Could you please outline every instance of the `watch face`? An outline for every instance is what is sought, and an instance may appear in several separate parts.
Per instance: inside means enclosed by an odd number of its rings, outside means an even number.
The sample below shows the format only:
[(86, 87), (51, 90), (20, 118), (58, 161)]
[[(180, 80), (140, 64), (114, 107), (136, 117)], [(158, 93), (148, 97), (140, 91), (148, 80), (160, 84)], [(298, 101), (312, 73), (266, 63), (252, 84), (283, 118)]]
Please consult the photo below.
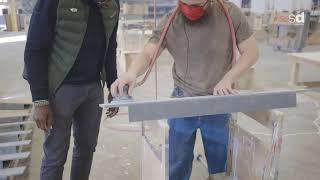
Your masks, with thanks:
[(78, 12), (78, 9), (76, 8), (70, 8), (70, 11), (74, 13)]

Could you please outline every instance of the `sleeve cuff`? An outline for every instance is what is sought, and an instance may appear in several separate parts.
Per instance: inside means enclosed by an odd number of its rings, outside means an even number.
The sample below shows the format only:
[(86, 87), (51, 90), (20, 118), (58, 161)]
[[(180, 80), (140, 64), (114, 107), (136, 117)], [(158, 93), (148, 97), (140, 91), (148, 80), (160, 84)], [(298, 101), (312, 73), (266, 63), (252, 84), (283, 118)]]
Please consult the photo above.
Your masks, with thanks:
[(148, 41), (148, 43), (157, 44), (160, 40), (160, 38), (156, 37), (151, 37)]
[(33, 103), (34, 101), (43, 100), (49, 100), (48, 91), (48, 89), (46, 88), (41, 88), (37, 89), (33, 89), (31, 90), (32, 98)]

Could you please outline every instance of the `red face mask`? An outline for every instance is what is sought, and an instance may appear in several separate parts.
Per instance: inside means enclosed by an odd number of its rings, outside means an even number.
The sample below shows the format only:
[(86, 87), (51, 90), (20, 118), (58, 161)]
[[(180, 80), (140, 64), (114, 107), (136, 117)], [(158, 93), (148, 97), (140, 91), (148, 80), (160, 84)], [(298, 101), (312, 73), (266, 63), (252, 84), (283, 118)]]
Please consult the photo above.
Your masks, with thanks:
[(196, 21), (203, 17), (203, 16), (205, 12), (205, 11), (204, 7), (206, 3), (205, 4), (201, 6), (193, 5), (188, 5), (180, 1), (179, 2), (179, 6), (182, 13), (183, 13), (185, 17), (191, 21)]

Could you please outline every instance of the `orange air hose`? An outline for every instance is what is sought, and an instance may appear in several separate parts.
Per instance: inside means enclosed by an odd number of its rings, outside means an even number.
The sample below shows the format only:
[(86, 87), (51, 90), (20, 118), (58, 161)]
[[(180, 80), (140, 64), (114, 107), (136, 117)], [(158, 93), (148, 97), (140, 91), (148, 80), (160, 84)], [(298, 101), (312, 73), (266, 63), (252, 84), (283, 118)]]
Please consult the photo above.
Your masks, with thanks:
[(152, 57), (150, 64), (146, 73), (144, 77), (141, 81), (136, 84), (136, 86), (140, 86), (145, 83), (145, 82), (149, 76), (155, 63), (156, 63), (157, 58), (161, 49), (161, 47), (165, 38), (166, 35), (170, 26), (173, 21), (175, 16), (179, 10), (179, 6), (177, 6), (174, 11), (169, 18), (167, 22), (164, 27), (163, 31), (161, 33), (160, 39), (158, 43), (157, 42), (157, 47), (155, 52)]
[[(161, 33), (160, 39), (158, 43), (157, 44), (156, 50), (151, 59), (148, 69), (143, 78), (140, 82), (136, 83), (136, 86), (140, 86), (145, 83), (149, 76), (152, 70), (152, 69), (156, 62), (159, 54), (166, 35), (168, 31), (170, 26), (179, 10), (179, 5), (177, 5), (173, 12), (168, 19), (167, 23), (166, 23), (162, 32)], [(236, 62), (236, 54), (237, 50), (236, 37), (234, 25), (230, 14), (228, 10), (223, 1), (224, 0), (217, 0), (222, 7), (225, 15), (227, 19), (229, 26), (232, 38), (233, 47), (232, 56), (232, 64), (233, 66)]]
[(238, 48), (237, 47), (237, 43), (235, 29), (232, 19), (232, 18), (229, 11), (225, 5), (224, 6), (223, 0), (218, 0), (218, 1), (222, 7), (224, 11), (224, 13), (227, 18), (229, 26), (230, 31), (232, 38), (233, 48), (232, 61), (232, 65), (234, 66), (236, 62), (236, 56)]

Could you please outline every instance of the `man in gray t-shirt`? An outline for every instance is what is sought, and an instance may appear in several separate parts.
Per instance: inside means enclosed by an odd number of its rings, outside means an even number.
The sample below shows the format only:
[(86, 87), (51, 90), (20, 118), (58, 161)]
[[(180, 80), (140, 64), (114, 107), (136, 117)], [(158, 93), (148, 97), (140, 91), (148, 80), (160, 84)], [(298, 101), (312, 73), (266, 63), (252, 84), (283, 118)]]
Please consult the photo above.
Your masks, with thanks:
[[(166, 48), (170, 53), (174, 59), (173, 76), (175, 88), (172, 97), (178, 97), (212, 95), (227, 95), (236, 93), (232, 88), (232, 84), (238, 79), (241, 74), (248, 70), (251, 66), (255, 64), (258, 58), (258, 48), (247, 21), (241, 10), (232, 3), (226, 1), (225, 3), (234, 24), (236, 37), (236, 41), (240, 56), (234, 66), (232, 66), (233, 47), (232, 38), (227, 18), (221, 5), (215, 0), (179, 0), (179, 11), (176, 15), (169, 29), (162, 45), (162, 50)], [(224, 172), (226, 164), (229, 127), (229, 114), (224, 115), (218, 115), (172, 119), (169, 120), (170, 131), (169, 136), (169, 172), (170, 180), (188, 180), (191, 174), (193, 157), (193, 150), (197, 129), (201, 130), (208, 166), (208, 170), (211, 175)], [(154, 31), (142, 54), (141, 59), (133, 62), (128, 71), (128, 72), (119, 77), (111, 87), (112, 93), (115, 96), (121, 95), (123, 86), (128, 83), (132, 88), (137, 77), (145, 73), (160, 39), (160, 35), (171, 13), (162, 19), (158, 26)]]

